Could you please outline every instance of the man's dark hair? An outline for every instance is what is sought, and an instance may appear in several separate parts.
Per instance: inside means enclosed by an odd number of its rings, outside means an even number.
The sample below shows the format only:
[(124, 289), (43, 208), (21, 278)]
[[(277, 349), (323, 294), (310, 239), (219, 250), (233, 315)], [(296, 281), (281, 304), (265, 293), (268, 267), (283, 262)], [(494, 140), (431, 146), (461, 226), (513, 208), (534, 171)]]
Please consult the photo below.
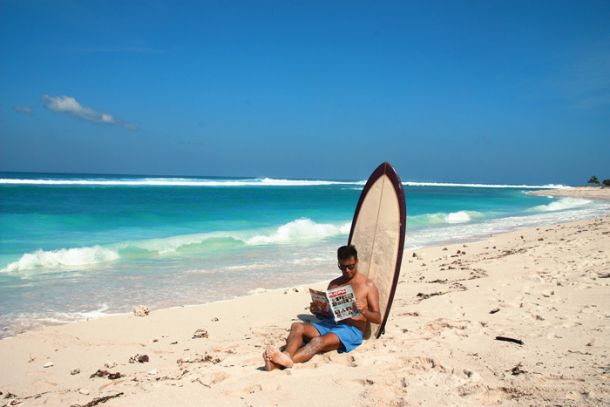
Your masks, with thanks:
[(339, 260), (346, 260), (352, 257), (353, 257), (357, 260), (358, 259), (356, 247), (352, 245), (345, 245), (347, 246), (342, 246), (338, 248), (337, 252), (337, 256)]

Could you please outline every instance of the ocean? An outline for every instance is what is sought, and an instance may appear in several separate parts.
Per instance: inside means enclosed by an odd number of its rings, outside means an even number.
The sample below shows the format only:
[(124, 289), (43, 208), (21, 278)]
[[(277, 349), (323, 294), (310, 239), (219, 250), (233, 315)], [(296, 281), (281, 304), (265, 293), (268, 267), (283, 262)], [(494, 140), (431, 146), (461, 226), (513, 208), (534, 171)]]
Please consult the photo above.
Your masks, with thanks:
[[(354, 209), (364, 184), (364, 180), (300, 180), (257, 178), (183, 177), (9, 173), (0, 173), (0, 338), (42, 325), (62, 323), (130, 311), (135, 305), (144, 304), (152, 309), (198, 304), (233, 298), (261, 289), (277, 288), (329, 279), (337, 274), (335, 249), (346, 242)], [(407, 249), (452, 242), (475, 240), (491, 234), (523, 227), (589, 218), (610, 213), (609, 202), (527, 195), (528, 190), (564, 186), (558, 185), (473, 185), (406, 182), (407, 212)]]

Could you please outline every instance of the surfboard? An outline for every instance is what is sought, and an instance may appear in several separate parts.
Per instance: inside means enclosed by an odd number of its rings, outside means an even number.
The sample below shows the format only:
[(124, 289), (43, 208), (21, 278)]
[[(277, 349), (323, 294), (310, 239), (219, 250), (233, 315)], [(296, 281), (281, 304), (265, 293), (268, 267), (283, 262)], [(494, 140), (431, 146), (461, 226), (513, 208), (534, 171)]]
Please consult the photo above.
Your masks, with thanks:
[(367, 181), (361, 194), (354, 214), (348, 244), (353, 244), (358, 251), (359, 271), (363, 273), (375, 283), (379, 291), (380, 314), (382, 318), (380, 324), (368, 323), (364, 338), (379, 338), (384, 332), (389, 315), (400, 273), (406, 229), (406, 207), (404, 190), (399, 177), (395, 170), (388, 162), (384, 162), (375, 169)]

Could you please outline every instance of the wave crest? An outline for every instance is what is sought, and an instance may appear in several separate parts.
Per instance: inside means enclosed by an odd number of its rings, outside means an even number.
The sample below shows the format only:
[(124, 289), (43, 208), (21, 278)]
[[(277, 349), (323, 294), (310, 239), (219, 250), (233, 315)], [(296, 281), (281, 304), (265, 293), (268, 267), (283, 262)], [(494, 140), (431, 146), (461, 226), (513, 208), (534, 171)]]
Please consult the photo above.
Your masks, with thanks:
[(258, 235), (247, 239), (245, 243), (249, 245), (278, 244), (284, 244), (304, 240), (317, 240), (325, 238), (349, 233), (351, 225), (349, 222), (338, 226), (331, 224), (322, 224), (316, 223), (306, 218), (301, 218), (280, 226), (275, 232), (265, 235)]
[(457, 224), (470, 222), (474, 219), (485, 217), (482, 213), (475, 211), (467, 211), (463, 210), (449, 213), (438, 213), (419, 215), (412, 216), (409, 220), (414, 222), (427, 225), (434, 224)]
[(561, 198), (548, 204), (540, 205), (534, 207), (529, 209), (529, 211), (534, 212), (549, 212), (558, 211), (575, 208), (591, 203), (592, 201), (584, 199), (578, 198), (573, 198), (570, 197), (566, 198)]
[(97, 264), (118, 260), (120, 255), (115, 251), (99, 246), (91, 246), (93, 247), (71, 248), (48, 251), (42, 250), (38, 250), (32, 253), (23, 254), (19, 260), (9, 264), (0, 271), (10, 273), (27, 271), (39, 269), (51, 270), (82, 267), (90, 267)]
[(0, 178), (0, 184), (15, 185), (49, 185), (72, 186), (145, 186), (184, 187), (240, 187), (249, 186), (253, 187), (278, 186), (316, 186), (339, 185), (364, 185), (364, 181), (345, 181), (284, 179), (264, 178), (238, 179), (219, 179), (197, 178), (152, 178), (134, 178), (100, 179), (93, 178), (83, 179), (66, 179), (50, 178), (32, 179)]

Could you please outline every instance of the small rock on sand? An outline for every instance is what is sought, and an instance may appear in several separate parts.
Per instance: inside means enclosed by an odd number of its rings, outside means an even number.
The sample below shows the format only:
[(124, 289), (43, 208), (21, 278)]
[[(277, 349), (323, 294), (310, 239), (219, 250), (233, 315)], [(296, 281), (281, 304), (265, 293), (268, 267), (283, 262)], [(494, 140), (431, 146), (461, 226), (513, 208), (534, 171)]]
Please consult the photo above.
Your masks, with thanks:
[(133, 311), (134, 315), (138, 317), (144, 317), (148, 315), (149, 315), (150, 311), (149, 308), (143, 305), (139, 305), (135, 307), (134, 306)]
[(54, 363), (52, 362), (48, 362), (43, 365), (44, 368), (48, 368), (54, 366)]
[(145, 363), (149, 362), (149, 358), (148, 355), (143, 355), (137, 354), (129, 358), (129, 363)]
[(70, 373), (71, 375), (75, 375), (80, 373), (81, 372), (80, 369), (76, 368), (78, 369), (73, 369)]
[(88, 389), (82, 388), (80, 390), (79, 388), (79, 393), (83, 395), (89, 395), (90, 393)]
[(207, 330), (203, 329), (197, 329), (194, 333), (192, 337), (193, 339), (200, 338), (208, 338), (208, 334)]

